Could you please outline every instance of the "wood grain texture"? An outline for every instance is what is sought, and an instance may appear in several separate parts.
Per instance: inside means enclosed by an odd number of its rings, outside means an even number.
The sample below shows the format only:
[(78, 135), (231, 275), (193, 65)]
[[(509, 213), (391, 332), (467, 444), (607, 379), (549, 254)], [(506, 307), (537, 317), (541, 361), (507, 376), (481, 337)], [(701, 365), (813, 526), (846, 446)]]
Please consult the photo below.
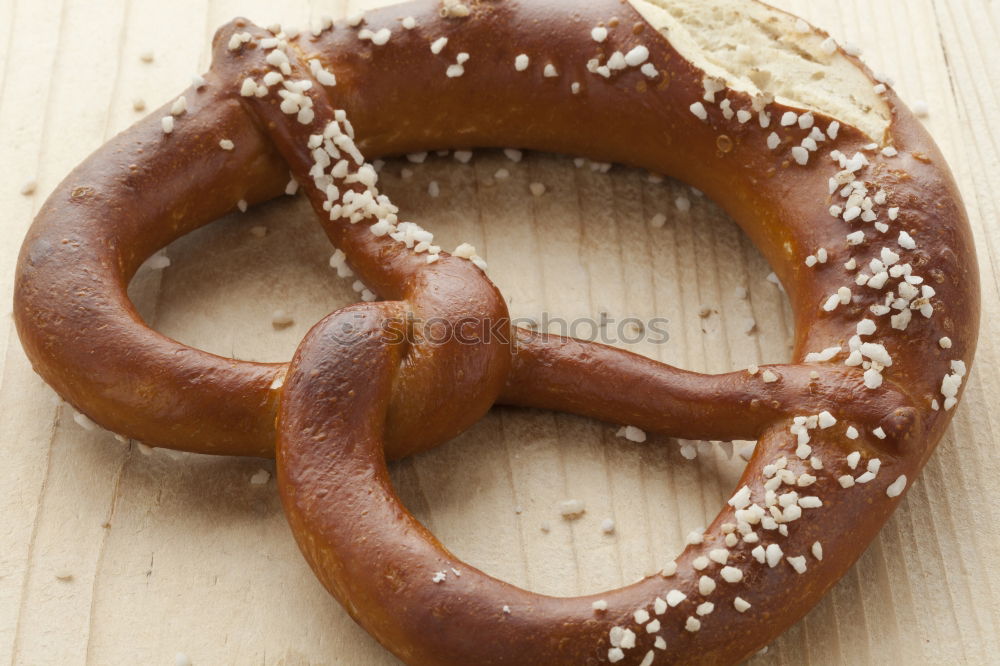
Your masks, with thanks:
[[(271, 462), (141, 452), (138, 446), (77, 426), (69, 409), (31, 371), (10, 321), (12, 275), (20, 240), (47, 193), (86, 155), (137, 118), (133, 97), (155, 109), (206, 67), (213, 29), (235, 15), (304, 25), (312, 14), (344, 14), (372, 2), (233, 0), (0, 0), (0, 234), (0, 457), (0, 660), (16, 664), (170, 664), (181, 651), (196, 664), (386, 664), (397, 663), (349, 619), (308, 571), (285, 524), (272, 480), (255, 486), (248, 479)], [(952, 429), (904, 503), (860, 562), (810, 615), (754, 660), (758, 664), (987, 664), (1000, 655), (1000, 528), (990, 514), (1000, 495), (999, 443), (1000, 273), (1000, 128), (989, 114), (1000, 106), (1000, 62), (990, 53), (1000, 39), (1000, 4), (992, 0), (774, 0), (863, 49), (873, 67), (893, 75), (904, 98), (930, 102), (928, 123), (959, 179), (978, 243), (983, 282), (984, 321), (977, 361)], [(467, 166), (442, 156), (417, 166), (390, 160), (383, 173), (384, 188), (409, 217), (434, 230), (446, 248), (468, 240), (483, 254), (515, 317), (668, 319), (669, 341), (621, 346), (693, 370), (716, 372), (787, 359), (791, 320), (782, 293), (764, 278), (770, 269), (731, 221), (681, 183), (652, 183), (644, 173), (617, 167), (607, 174), (576, 167), (568, 157), (532, 155), (515, 164), (496, 152), (482, 152)], [(718, 446), (704, 445), (693, 462), (669, 439), (630, 445), (606, 425), (560, 414), (498, 408), (455, 442), (395, 466), (394, 475), (404, 501), (456, 554), (491, 574), (542, 593), (575, 594), (615, 587), (653, 571), (679, 551), (686, 533), (711, 519), (741, 470)], [(287, 199), (220, 222), (167, 248), (172, 265), (164, 271), (143, 270), (132, 285), (133, 300), (156, 329), (209, 351), (251, 360), (286, 360), (312, 322), (352, 300), (353, 291), (326, 266), (330, 249), (303, 202)], [(586, 501), (587, 514), (575, 523), (560, 519), (556, 504), (569, 497)], [(277, 307), (293, 313), (295, 325), (276, 332), (270, 323)], [(26, 180), (39, 181), (35, 196), (18, 194)], [(542, 198), (527, 193), (531, 181), (548, 186)], [(674, 206), (679, 195), (694, 202), (687, 215)], [(657, 212), (669, 217), (663, 229), (648, 224)], [(615, 520), (615, 534), (601, 533), (604, 518)], [(441, 197), (428, 196), (429, 182), (440, 183)], [(141, 63), (139, 53), (153, 51), (154, 63)], [(249, 232), (254, 225), (268, 228), (262, 239)], [(493, 178), (499, 168), (510, 170), (509, 180)]]

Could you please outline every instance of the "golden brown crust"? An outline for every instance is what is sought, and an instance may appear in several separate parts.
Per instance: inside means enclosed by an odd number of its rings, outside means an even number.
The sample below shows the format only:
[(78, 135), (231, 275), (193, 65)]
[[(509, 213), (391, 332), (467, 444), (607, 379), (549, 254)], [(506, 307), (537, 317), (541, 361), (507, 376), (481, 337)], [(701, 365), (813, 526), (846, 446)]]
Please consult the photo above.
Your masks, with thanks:
[[(955, 184), (934, 142), (890, 90), (886, 94), (893, 113), (886, 155), (850, 126), (831, 136), (800, 166), (791, 152), (809, 128), (779, 127), (777, 118), (789, 109), (770, 103), (771, 126), (736, 120), (704, 98), (703, 76), (627, 4), (613, 1), (481, 2), (464, 18), (441, 18), (438, 3), (419, 2), (369, 13), (360, 27), (339, 26), (291, 41), (288, 50), (296, 79), (313, 79), (307, 62), (316, 59), (339, 80), (334, 88), (315, 86), (316, 120), (303, 125), (280, 109), (278, 97), (244, 98), (239, 85), (274, 69), (260, 44), (269, 36), (240, 19), (220, 30), (205, 87), (187, 91), (188, 110), (167, 136), (159, 126), (164, 108), (106, 145), (70, 175), (46, 203), (25, 241), (18, 267), (14, 308), (19, 334), (36, 369), (63, 397), (105, 427), (152, 444), (211, 453), (271, 455), (277, 415), (279, 480), (292, 529), (316, 573), (359, 622), (406, 662), (415, 664), (588, 663), (640, 663), (651, 650), (656, 663), (729, 663), (746, 657), (803, 615), (859, 556), (922, 467), (950, 419), (941, 380), (971, 364), (978, 332), (979, 288), (972, 238)], [(387, 302), (351, 307), (324, 320), (309, 334), (290, 366), (225, 360), (178, 344), (146, 328), (128, 301), (124, 288), (142, 261), (172, 240), (232, 209), (240, 199), (255, 203), (279, 195), (291, 170), (306, 185), (313, 159), (305, 139), (334, 118), (334, 108), (346, 109), (366, 158), (432, 149), (519, 146), (635, 165), (683, 179), (716, 199), (764, 252), (789, 292), (796, 319), (795, 364), (718, 377), (686, 373), (610, 348), (518, 332), (518, 342), (388, 344), (383, 333), (410, 315), (493, 325), (508, 318), (503, 299), (471, 262), (445, 255), (434, 265), (367, 228), (325, 215), (323, 191), (305, 187), (331, 241), (346, 251), (354, 271)], [(599, 596), (561, 600), (531, 594), (485, 576), (452, 557), (397, 503), (383, 460), (432, 447), (476, 421), (494, 402), (561, 409), (677, 436), (760, 439), (734, 501), (677, 560), (677, 572)], [(890, 326), (889, 315), (871, 315), (886, 290), (854, 282), (885, 247), (934, 290), (903, 331)], [(844, 201), (826, 185), (840, 169), (826, 154), (833, 149), (870, 161), (855, 176), (899, 211), (888, 233), (829, 212)], [(657, 76), (629, 67), (606, 78), (588, 69), (587, 60), (645, 45)], [(889, 355), (891, 367), (869, 367), (885, 383), (869, 389), (863, 366), (845, 363), (862, 319), (878, 322), (865, 364)], [(359, 43), (358, 30), (393, 34), (385, 45)], [(733, 111), (753, 109), (747, 96), (723, 90)], [(660, 614), (655, 603), (672, 589), (687, 596)], [(808, 354), (838, 347), (843, 351), (824, 362), (805, 363)], [(444, 75), (461, 51), (471, 56), (458, 77)], [(754, 551), (774, 543), (782, 552), (774, 566)], [(589, 35), (596, 25), (609, 26), (610, 39), (598, 44)], [(852, 293), (828, 312), (823, 306), (846, 285)], [(807, 268), (804, 259), (824, 248), (829, 260)], [(447, 52), (435, 56), (428, 44), (447, 36)], [(513, 66), (520, 53), (536, 63), (522, 72)], [(245, 33), (250, 41), (230, 50), (231, 36)], [(817, 425), (820, 412), (830, 412), (836, 426)], [(724, 580), (723, 565), (739, 571), (739, 581)], [(636, 633), (635, 648), (621, 643), (625, 630)], [(864, 463), (853, 469), (846, 456), (854, 450)], [(815, 500), (774, 499), (793, 491)], [(859, 230), (865, 239), (852, 246), (846, 236)], [(234, 151), (219, 150), (220, 138), (233, 140)], [(777, 150), (766, 147), (772, 131), (780, 136)], [(415, 17), (415, 29), (400, 28), (404, 16)], [(543, 64), (553, 64), (559, 76), (545, 77)], [(833, 120), (816, 115), (816, 126), (826, 129)], [(753, 523), (752, 506), (767, 507)], [(691, 110), (701, 102), (704, 121)]]

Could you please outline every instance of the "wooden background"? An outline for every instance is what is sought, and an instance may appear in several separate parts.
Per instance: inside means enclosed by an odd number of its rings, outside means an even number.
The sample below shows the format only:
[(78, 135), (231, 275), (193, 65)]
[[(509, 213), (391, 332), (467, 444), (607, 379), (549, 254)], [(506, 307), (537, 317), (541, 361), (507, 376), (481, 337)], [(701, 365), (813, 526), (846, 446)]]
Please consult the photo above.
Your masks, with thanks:
[[(0, 0), (0, 314), (0, 660), (18, 664), (172, 664), (179, 652), (196, 664), (390, 664), (396, 661), (350, 621), (309, 572), (286, 527), (272, 479), (259, 486), (249, 480), (270, 461), (215, 459), (142, 450), (76, 424), (72, 411), (32, 373), (10, 321), (12, 279), (19, 242), (48, 192), (85, 156), (138, 117), (131, 100), (141, 96), (152, 109), (172, 97), (206, 66), (213, 29), (239, 13), (258, 21), (305, 25), (312, 14), (341, 14), (365, 5), (333, 0)], [(870, 64), (893, 75), (904, 98), (929, 102), (929, 125), (959, 178), (980, 250), (985, 312), (980, 351), (953, 428), (894, 518), (855, 568), (813, 613), (754, 661), (761, 664), (986, 664), (1000, 656), (1000, 531), (993, 510), (1000, 498), (998, 379), (1000, 312), (998, 199), (1000, 160), (1000, 60), (991, 52), (1000, 40), (1000, 3), (995, 0), (778, 0), (784, 6), (864, 48)], [(529, 155), (520, 165), (484, 151), (466, 166), (441, 156), (414, 167), (411, 180), (401, 178), (402, 161), (387, 164), (382, 183), (407, 215), (436, 232), (446, 248), (470, 240), (485, 257), (515, 316), (666, 317), (671, 340), (629, 348), (684, 367), (713, 373), (788, 358), (788, 309), (759, 255), (717, 208), (676, 183), (652, 184), (643, 173), (617, 167), (606, 175), (575, 167), (567, 157)], [(616, 586), (650, 573), (680, 549), (684, 534), (710, 519), (735, 481), (741, 466), (710, 445), (692, 462), (668, 439), (633, 445), (615, 437), (614, 428), (565, 415), (498, 409), (457, 441), (396, 466), (394, 475), (406, 504), (454, 551), (485, 571), (540, 592), (571, 595)], [(301, 203), (290, 199), (221, 222), (166, 249), (173, 265), (163, 271), (144, 269), (133, 284), (134, 299), (156, 329), (210, 351), (255, 360), (288, 359), (305, 330), (326, 313), (353, 300), (350, 287), (326, 266), (331, 249)], [(570, 497), (586, 501), (587, 515), (572, 524), (559, 517), (557, 503)], [(718, 277), (722, 265), (750, 291), (746, 301)], [(288, 309), (296, 324), (277, 332), (270, 323), (275, 308)], [(689, 214), (678, 213), (672, 200), (683, 193), (695, 203)], [(658, 212), (668, 216), (667, 226), (654, 230), (648, 222)], [(540, 199), (527, 194), (534, 180), (549, 187)], [(28, 179), (39, 182), (33, 197), (18, 192)], [(512, 171), (506, 183), (491, 177), (502, 166)], [(615, 520), (615, 534), (601, 533), (604, 518)], [(427, 185), (437, 180), (442, 195), (430, 198)], [(262, 239), (248, 231), (259, 224), (269, 231)], [(751, 317), (758, 332), (744, 332)]]

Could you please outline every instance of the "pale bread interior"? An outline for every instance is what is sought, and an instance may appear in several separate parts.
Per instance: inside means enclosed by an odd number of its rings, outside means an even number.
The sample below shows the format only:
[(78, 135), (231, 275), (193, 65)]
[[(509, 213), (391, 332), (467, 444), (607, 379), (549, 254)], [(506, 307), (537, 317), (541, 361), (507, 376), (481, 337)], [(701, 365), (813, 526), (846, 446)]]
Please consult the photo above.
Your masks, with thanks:
[(889, 106), (884, 97), (876, 92), (872, 79), (839, 49), (830, 54), (826, 36), (814, 30), (798, 18), (754, 0), (628, 0), (650, 24), (661, 32), (682, 56), (711, 77), (723, 80), (727, 87), (757, 97), (773, 96), (779, 103), (827, 115), (845, 124), (853, 126), (880, 144), (884, 141), (891, 117)]

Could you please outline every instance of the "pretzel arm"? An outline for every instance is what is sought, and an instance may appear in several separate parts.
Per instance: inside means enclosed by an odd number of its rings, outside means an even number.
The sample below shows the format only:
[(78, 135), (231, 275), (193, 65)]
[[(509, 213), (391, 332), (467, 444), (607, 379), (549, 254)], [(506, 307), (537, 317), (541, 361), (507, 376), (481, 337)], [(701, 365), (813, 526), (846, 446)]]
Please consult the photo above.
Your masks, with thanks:
[(828, 410), (874, 429), (881, 426), (893, 440), (908, 437), (917, 417), (908, 397), (895, 387), (886, 386), (876, 393), (865, 388), (861, 374), (851, 368), (809, 364), (765, 366), (753, 374), (747, 371), (710, 375), (682, 370), (627, 351), (599, 344), (518, 329), (513, 368), (499, 402), (504, 404), (562, 411), (682, 438), (712, 440), (757, 439), (766, 428), (782, 418)]
[[(889, 454), (860, 463), (837, 454), (838, 429), (812, 431), (818, 458), (802, 459), (785, 421), (765, 430), (734, 496), (705, 531), (702, 542), (687, 547), (663, 572), (626, 587), (586, 597), (556, 598), (533, 593), (494, 578), (466, 564), (443, 547), (400, 503), (389, 478), (383, 450), (390, 391), (406, 349), (378, 338), (384, 304), (364, 304), (333, 314), (311, 330), (293, 359), (278, 416), (277, 466), (284, 507), (298, 543), (317, 576), (361, 625), (408, 664), (427, 666), (530, 664), (572, 665), (604, 662), (630, 648), (627, 664), (633, 666), (655, 649), (662, 663), (708, 664), (735, 663), (751, 654), (813, 605), (862, 552), (896, 502), (914, 470), (914, 463)], [(843, 538), (848, 525), (861, 513), (876, 518), (851, 528), (850, 538)], [(350, 341), (338, 334), (347, 316), (356, 328)], [(868, 453), (869, 436), (857, 444)], [(848, 486), (837, 477), (859, 478)], [(760, 615), (776, 619), (761, 625)], [(779, 593), (794, 588), (795, 596)]]
[[(159, 118), (171, 115), (169, 104), (109, 142), (71, 173), (52, 194), (29, 231), (20, 254), (14, 297), (17, 329), (35, 370), (65, 399), (105, 428), (148, 444), (218, 454), (273, 456), (273, 421), (277, 393), (269, 388), (287, 364), (251, 363), (214, 355), (174, 341), (146, 326), (128, 297), (127, 286), (144, 260), (179, 237), (233, 211), (242, 198), (252, 204), (278, 196), (288, 178), (274, 152), (230, 95), (228, 82), (223, 84), (210, 72), (204, 89), (187, 89), (187, 120), (165, 136)], [(220, 135), (232, 140), (236, 148), (231, 153), (218, 148)]]
[[(391, 390), (386, 440), (387, 455), (394, 459), (431, 448), (463, 432), (490, 409), (509, 371), (512, 356), (506, 340), (485, 341), (481, 334), (490, 323), (510, 319), (502, 295), (472, 261), (455, 257), (433, 245), (433, 236), (421, 228), (418, 239), (408, 238), (406, 232), (420, 227), (397, 219), (398, 210), (375, 186), (375, 169), (355, 150), (352, 124), (336, 106), (340, 101), (335, 93), (314, 84), (303, 91), (311, 98), (311, 122), (303, 123), (290, 116), (277, 95), (242, 97), (244, 106), (267, 130), (269, 137), (313, 207), (318, 220), (332, 243), (349, 257), (349, 266), (366, 287), (363, 299), (372, 301), (377, 295), (395, 303), (386, 313), (382, 331), (387, 340), (407, 341)], [(286, 83), (292, 87), (313, 81), (303, 57), (291, 52)], [(255, 49), (242, 54), (246, 76), (262, 80), (271, 67)], [(428, 322), (437, 322), (453, 333), (438, 340)], [(365, 196), (375, 196), (377, 203), (353, 208), (350, 202)], [(360, 316), (357, 309), (347, 309), (352, 313), (342, 320), (349, 329)], [(249, 31), (263, 41), (270, 33), (251, 26)]]

